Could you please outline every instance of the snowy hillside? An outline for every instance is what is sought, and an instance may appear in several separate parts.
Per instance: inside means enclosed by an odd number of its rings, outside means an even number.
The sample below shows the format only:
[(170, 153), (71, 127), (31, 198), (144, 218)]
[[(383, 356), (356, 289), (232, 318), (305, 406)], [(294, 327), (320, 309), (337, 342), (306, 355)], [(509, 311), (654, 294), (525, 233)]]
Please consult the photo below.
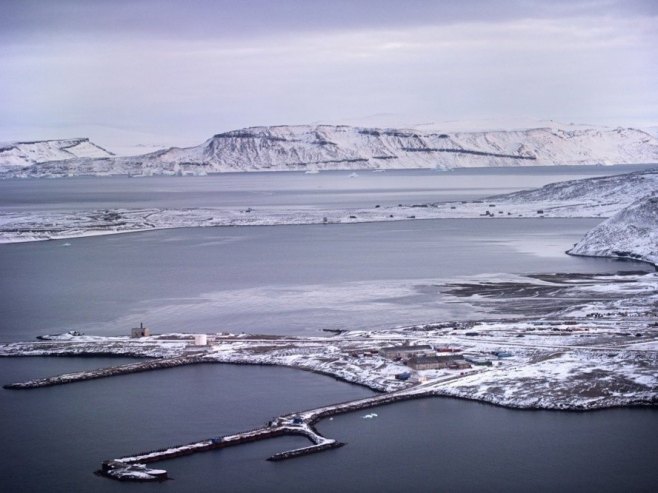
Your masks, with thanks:
[(571, 216), (592, 217), (599, 216), (608, 217), (616, 213), (633, 202), (652, 194), (658, 192), (658, 167), (650, 170), (610, 176), (583, 179), (552, 183), (536, 189), (489, 197), (487, 200), (500, 202), (508, 207), (515, 205), (522, 206), (534, 206), (541, 207), (545, 216), (552, 217), (567, 217)]
[(572, 249), (568, 253), (575, 255), (596, 256), (626, 258), (646, 261), (658, 266), (658, 195), (653, 195), (637, 201), (608, 219), (593, 229)]
[(97, 158), (112, 157), (112, 153), (93, 143), (86, 138), (75, 138), (67, 139), (21, 142), (0, 143), (0, 170), (21, 168), (39, 163), (54, 161), (67, 160), (75, 158)]
[[(119, 157), (108, 159), (76, 159), (71, 161), (42, 163), (18, 171), (15, 167), (7, 176), (50, 176), (128, 174), (133, 175), (188, 174), (199, 175), (218, 172), (276, 170), (373, 169), (434, 168), (591, 164), (658, 163), (658, 138), (640, 130), (619, 128), (615, 129), (586, 127), (566, 130), (558, 126), (525, 130), (473, 132), (449, 132), (369, 128), (344, 126), (318, 125), (314, 126), (289, 126), (255, 127), (218, 134), (197, 147), (169, 149), (134, 157)], [(0, 171), (8, 169), (0, 158)]]

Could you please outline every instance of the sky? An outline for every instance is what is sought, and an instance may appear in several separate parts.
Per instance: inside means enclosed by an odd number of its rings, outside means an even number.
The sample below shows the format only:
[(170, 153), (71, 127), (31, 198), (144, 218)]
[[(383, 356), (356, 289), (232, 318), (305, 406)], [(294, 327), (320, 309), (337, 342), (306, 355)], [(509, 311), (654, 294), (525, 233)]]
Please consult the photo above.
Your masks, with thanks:
[(105, 146), (162, 145), (197, 145), (215, 133), (249, 126), (314, 123), (399, 126), (422, 124), (516, 127), (543, 120), (614, 126), (658, 126), (658, 0), (185, 0), (0, 0), (0, 141), (86, 136)]

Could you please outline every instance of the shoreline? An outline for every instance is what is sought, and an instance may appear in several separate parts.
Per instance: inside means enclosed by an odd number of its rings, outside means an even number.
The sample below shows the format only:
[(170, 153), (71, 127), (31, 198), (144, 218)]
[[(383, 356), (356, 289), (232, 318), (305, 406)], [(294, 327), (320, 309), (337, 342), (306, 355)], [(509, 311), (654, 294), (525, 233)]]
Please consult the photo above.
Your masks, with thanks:
[[(486, 278), (451, 287), (453, 295), (485, 297), (495, 294), (495, 301), (520, 302), (527, 307), (522, 317), (464, 322), (448, 321), (378, 330), (344, 330), (321, 336), (283, 336), (218, 333), (176, 333), (151, 335), (142, 325), (128, 336), (86, 336), (78, 332), (42, 336), (36, 341), (0, 344), (0, 357), (58, 357), (91, 358), (112, 355), (142, 360), (108, 368), (85, 370), (5, 385), (5, 389), (21, 391), (188, 365), (222, 364), (300, 369), (371, 390), (370, 396), (283, 414), (259, 428), (105, 460), (97, 472), (104, 477), (121, 481), (162, 481), (169, 478), (166, 470), (149, 468), (152, 463), (285, 435), (304, 435), (311, 445), (276, 453), (267, 460), (285, 460), (339, 448), (344, 444), (318, 432), (323, 421), (335, 415), (358, 412), (412, 399), (449, 398), (518, 411), (557, 411), (571, 413), (637, 408), (654, 412), (658, 407), (658, 321), (656, 273), (635, 272), (611, 274), (562, 274), (527, 276), (516, 281), (502, 280), (497, 285)], [(548, 314), (539, 317), (530, 304), (541, 288), (548, 289), (557, 300)], [(607, 293), (579, 306), (572, 306), (573, 299), (588, 300), (587, 292)], [(436, 366), (418, 366), (430, 362)]]
[[(379, 389), (366, 382), (351, 380), (339, 375), (316, 369), (296, 365), (260, 362), (236, 361), (225, 361), (201, 360), (197, 359), (186, 363), (168, 366), (160, 366), (150, 369), (146, 369), (101, 377), (85, 378), (70, 382), (53, 383), (31, 387), (15, 387), (10, 384), (3, 385), (4, 390), (32, 390), (79, 382), (85, 382), (99, 378), (104, 378), (148, 371), (174, 369), (180, 366), (199, 365), (220, 365), (273, 367), (284, 368), (311, 373), (331, 378), (340, 382), (368, 389), (375, 393), (371, 397), (388, 395), (394, 392)], [(658, 408), (658, 394), (650, 398), (637, 398), (626, 403), (616, 404), (594, 404), (586, 406), (578, 405), (549, 407), (533, 405), (520, 405), (507, 402), (499, 402), (481, 397), (475, 397), (444, 393), (440, 390), (435, 390), (430, 394), (417, 396), (416, 398), (441, 398), (463, 400), (491, 406), (522, 411), (542, 411), (576, 413), (593, 412), (614, 409), (637, 408)], [(149, 360), (156, 363), (162, 358), (143, 356), (131, 356), (120, 354), (103, 353), (83, 354), (77, 354), (19, 355), (0, 355), (2, 359), (25, 358), (101, 358), (114, 357), (118, 358), (131, 357)], [(320, 422), (328, 417), (320, 416), (311, 421), (311, 425)], [(309, 411), (297, 411), (303, 413)], [(390, 403), (378, 404), (385, 405)]]
[[(40, 337), (38, 341), (0, 343), (0, 357), (101, 357), (114, 356), (140, 359), (158, 366), (158, 360), (194, 358), (200, 363), (223, 363), (289, 367), (309, 371), (366, 387), (376, 392), (392, 392), (421, 383), (438, 382), (472, 367), (479, 370), (457, 383), (439, 386), (442, 394), (522, 408), (537, 407), (546, 409), (607, 407), (639, 401), (654, 401), (658, 395), (658, 308), (657, 273), (623, 271), (612, 274), (571, 274), (532, 275), (508, 279), (479, 278), (443, 287), (443, 295), (477, 304), (505, 305), (519, 311), (515, 315), (467, 321), (452, 320), (373, 330), (344, 330), (309, 336), (264, 335), (226, 332), (174, 333), (138, 337), (118, 336), (88, 336), (75, 332)], [(416, 357), (428, 358), (429, 365), (416, 366)], [(74, 376), (61, 380), (76, 381)]]
[[(166, 225), (154, 227), (119, 230), (93, 230), (60, 234), (56, 233), (51, 233), (47, 236), (24, 237), (20, 236), (9, 237), (1, 236), (3, 232), (0, 228), (0, 245), (7, 245), (49, 241), (56, 241), (126, 234), (133, 234), (180, 229), (202, 229), (217, 228), (252, 227), (307, 226), (333, 226), (337, 225), (346, 226), (352, 225), (394, 222), (452, 220), (487, 220), (491, 219), (506, 220), (529, 220), (542, 219), (546, 220), (559, 219), (574, 219), (578, 220), (595, 219), (603, 221), (606, 217), (596, 215), (558, 216), (524, 216), (520, 217), (500, 216), (467, 215), (457, 216), (439, 214), (435, 216), (427, 213), (424, 217), (417, 215), (413, 217), (395, 217), (338, 219), (325, 222), (321, 219), (316, 218), (311, 220), (272, 222), (263, 221), (243, 222), (230, 222), (218, 224), (192, 224)], [(343, 215), (349, 215), (349, 210)]]
[(613, 259), (625, 262), (636, 262), (651, 265), (658, 273), (658, 264), (651, 261), (639, 258), (634, 258), (626, 256), (610, 255), (591, 255), (585, 254), (573, 253), (568, 249), (565, 254), (576, 257), (593, 258), (604, 258)]

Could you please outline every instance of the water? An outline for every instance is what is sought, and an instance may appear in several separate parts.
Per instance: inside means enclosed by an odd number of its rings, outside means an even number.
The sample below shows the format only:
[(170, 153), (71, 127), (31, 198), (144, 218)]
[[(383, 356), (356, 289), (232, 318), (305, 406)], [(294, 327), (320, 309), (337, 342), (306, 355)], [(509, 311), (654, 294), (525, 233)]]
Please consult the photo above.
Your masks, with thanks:
[[(319, 423), (319, 431), (349, 444), (341, 449), (277, 464), (263, 460), (271, 454), (307, 444), (303, 438), (288, 437), (162, 463), (176, 480), (160, 484), (122, 484), (92, 475), (103, 459), (251, 428), (282, 413), (370, 395), (371, 391), (318, 375), (285, 368), (205, 365), (131, 375), (23, 392), (0, 390), (0, 491), (286, 491), (565, 491), (653, 491), (658, 477), (654, 467), (658, 449), (658, 413), (652, 409), (620, 409), (587, 413), (523, 412), (452, 399), (427, 399), (378, 408), (378, 419), (364, 420), (359, 412)], [(436, 285), (454, 277), (540, 272), (607, 272), (648, 267), (599, 259), (574, 258), (562, 254), (599, 220), (502, 220), (474, 219), (350, 225), (188, 229), (0, 246), (0, 340), (13, 341), (72, 328), (95, 334), (124, 334), (141, 319), (158, 331), (230, 330), (315, 335), (322, 328), (389, 327), (393, 325), (474, 316), (469, 307), (444, 303)], [(577, 167), (552, 169), (461, 170), (446, 174), (429, 171), (370, 173), (349, 180), (347, 173), (222, 175), (203, 179), (188, 178), (33, 180), (0, 181), (0, 206), (4, 210), (115, 207), (164, 207), (286, 205), (365, 205), (436, 200), (464, 200), (564, 179), (631, 170)], [(123, 363), (126, 359), (0, 358), (1, 383)]]
[(438, 285), (450, 278), (485, 274), (539, 272), (613, 272), (621, 268), (649, 269), (648, 265), (568, 256), (563, 253), (597, 223), (597, 219), (463, 219), (352, 225), (329, 225), (185, 229), (24, 244), (0, 245), (0, 311), (4, 316), (0, 328), (0, 340), (9, 341), (75, 329), (88, 334), (109, 335), (125, 334), (142, 320), (155, 331), (243, 331), (260, 333), (317, 335), (322, 328), (389, 328), (396, 325), (481, 316), (465, 305), (449, 303), (438, 293)]
[[(0, 439), (3, 445), (0, 463), (0, 490), (5, 492), (38, 491), (58, 492), (87, 491), (106, 492), (135, 490), (135, 485), (118, 483), (93, 475), (103, 460), (120, 456), (259, 427), (274, 416), (293, 411), (372, 395), (371, 390), (338, 382), (331, 378), (285, 368), (220, 365), (202, 365), (138, 374), (23, 392), (0, 389)], [(3, 380), (18, 381), (40, 375), (120, 364), (126, 359), (13, 358), (0, 360), (0, 374)], [(206, 476), (187, 481), (175, 481), (162, 485), (139, 485), (140, 491), (181, 491), (216, 490), (215, 478)], [(262, 445), (279, 451), (306, 445), (306, 439), (292, 437), (274, 441)], [(230, 487), (222, 480), (222, 490), (239, 491), (239, 481)], [(250, 475), (250, 465), (243, 463), (242, 474)], [(269, 455), (259, 455), (256, 462), (264, 461)], [(222, 458), (221, 453), (213, 453), (216, 462)], [(177, 464), (178, 475), (186, 470), (183, 462), (182, 470)]]
[[(337, 416), (319, 423), (319, 432), (348, 444), (340, 449), (275, 464), (264, 460), (274, 453), (307, 445), (305, 438), (287, 437), (177, 459), (155, 464), (168, 470), (174, 480), (161, 484), (123, 484), (92, 475), (102, 460), (260, 426), (274, 415), (371, 395), (371, 391), (318, 375), (286, 368), (206, 365), (131, 375), (33, 391), (0, 391), (0, 438), (3, 444), (0, 465), (0, 487), (2, 491), (95, 492), (156, 491), (174, 492), (197, 491), (273, 492), (390, 491), (581, 491), (586, 492), (653, 491), (658, 475), (654, 465), (658, 450), (658, 413), (650, 409), (621, 409), (579, 413), (510, 410), (472, 402), (440, 398), (406, 402), (374, 409), (379, 417), (369, 420), (361, 418), (366, 411)], [(0, 375), (12, 381), (55, 372), (113, 364), (119, 360), (95, 359), (0, 359)]]
[(378, 173), (370, 171), (358, 172), (358, 178), (350, 178), (350, 171), (331, 171), (313, 174), (290, 172), (229, 173), (205, 177), (153, 177), (143, 178), (109, 177), (102, 178), (86, 177), (55, 179), (0, 180), (0, 209), (7, 211), (36, 210), (74, 210), (122, 207), (129, 208), (159, 207), (163, 208), (210, 207), (226, 208), (257, 207), (371, 207), (376, 204), (389, 205), (472, 199), (529, 188), (538, 187), (551, 182), (624, 173), (651, 168), (656, 165), (618, 165), (613, 167), (583, 166), (564, 166), (458, 169), (448, 172), (440, 172), (433, 170), (395, 170)]

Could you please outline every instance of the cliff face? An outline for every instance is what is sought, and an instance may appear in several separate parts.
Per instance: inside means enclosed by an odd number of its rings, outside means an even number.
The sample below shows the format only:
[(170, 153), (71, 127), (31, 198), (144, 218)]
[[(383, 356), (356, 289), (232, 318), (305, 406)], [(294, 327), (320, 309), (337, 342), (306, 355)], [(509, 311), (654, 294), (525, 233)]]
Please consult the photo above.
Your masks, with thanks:
[(643, 198), (630, 205), (591, 230), (586, 236), (567, 253), (575, 255), (596, 256), (622, 258), (647, 261), (658, 267), (658, 193)]
[(18, 168), (14, 165), (8, 167), (0, 154), (0, 172), (12, 171), (11, 176), (39, 176), (125, 174), (142, 175), (165, 174), (198, 174), (238, 171), (286, 170), (443, 168), (468, 167), (590, 164), (618, 164), (658, 162), (658, 139), (640, 130), (591, 128), (572, 130), (549, 128), (509, 131), (467, 132), (449, 133), (323, 125), (255, 127), (218, 134), (198, 146), (187, 148), (173, 148), (139, 156), (107, 159), (107, 156), (83, 156), (79, 159), (44, 163)]
[(0, 170), (7, 169), (28, 167), (35, 164), (45, 162), (67, 160), (78, 158), (96, 158), (113, 157), (112, 153), (93, 143), (86, 138), (77, 138), (75, 139), (67, 139), (21, 142), (15, 142), (0, 144)]

